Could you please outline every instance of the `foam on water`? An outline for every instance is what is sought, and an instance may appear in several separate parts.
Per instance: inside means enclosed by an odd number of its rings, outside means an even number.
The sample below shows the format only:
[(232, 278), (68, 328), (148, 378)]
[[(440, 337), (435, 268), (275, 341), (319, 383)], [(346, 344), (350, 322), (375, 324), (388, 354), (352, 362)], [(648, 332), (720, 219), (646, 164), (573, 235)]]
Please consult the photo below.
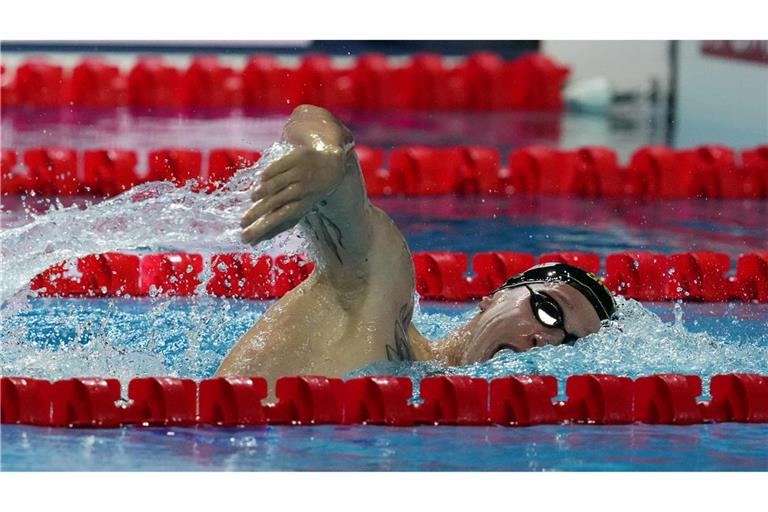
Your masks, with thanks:
[[(4, 374), (54, 379), (88, 375), (115, 376), (125, 382), (136, 376), (169, 375), (199, 379), (210, 377), (233, 344), (257, 321), (271, 302), (229, 300), (210, 297), (197, 297), (192, 299), (162, 298), (147, 300), (124, 299), (72, 300), (35, 300), (28, 309), (6, 317), (0, 331), (0, 371)], [(607, 373), (633, 377), (657, 373), (699, 374), (706, 382), (711, 375), (731, 372), (768, 373), (768, 335), (739, 340), (718, 339), (704, 332), (691, 332), (684, 326), (681, 310), (673, 322), (667, 322), (635, 301), (619, 299), (621, 306), (619, 316), (598, 333), (582, 339), (573, 346), (549, 346), (522, 353), (502, 352), (489, 362), (460, 367), (444, 367), (432, 362), (398, 363), (381, 361), (352, 372), (346, 377), (388, 374), (410, 376), (415, 382), (428, 375), (469, 375), (489, 379), (512, 374), (554, 375), (563, 383), (570, 374)], [(475, 315), (475, 308), (469, 307), (451, 314), (427, 312), (428, 307), (415, 310), (414, 322), (419, 330), (432, 339), (439, 339)]]
[[(135, 376), (170, 375), (200, 379), (211, 376), (228, 350), (268, 307), (269, 303), (218, 299), (204, 295), (189, 299), (154, 297), (148, 299), (60, 300), (28, 299), (30, 279), (55, 263), (94, 253), (113, 251), (193, 251), (208, 254), (225, 250), (276, 253), (304, 250), (300, 234), (283, 235), (254, 249), (240, 243), (239, 219), (249, 205), (248, 190), (265, 166), (291, 149), (287, 144), (276, 144), (267, 150), (256, 167), (240, 171), (224, 188), (209, 194), (193, 192), (194, 184), (179, 188), (167, 183), (146, 183), (108, 201), (86, 207), (54, 208), (25, 225), (0, 231), (3, 276), (0, 280), (0, 373), (7, 375), (23, 375), (52, 379), (87, 375), (116, 376), (125, 382)], [(487, 378), (519, 373), (556, 375), (561, 381), (575, 373), (607, 373), (632, 376), (669, 372), (698, 374), (705, 378), (717, 373), (740, 372), (768, 373), (768, 333), (736, 342), (689, 331), (684, 324), (680, 305), (674, 322), (668, 323), (635, 301), (622, 301), (617, 321), (572, 346), (546, 347), (519, 354), (504, 352), (486, 363), (448, 369), (433, 363), (375, 363), (347, 375), (399, 374), (418, 379), (429, 374), (464, 374)], [(438, 340), (476, 313), (470, 309), (451, 314), (425, 312), (417, 302), (413, 322), (426, 337)]]
[[(675, 304), (675, 321), (668, 323), (636, 301), (617, 297), (619, 308), (615, 319), (606, 324), (599, 332), (581, 339), (572, 346), (547, 346), (520, 353), (503, 351), (489, 361), (460, 367), (442, 367), (432, 362), (412, 364), (383, 362), (373, 364), (354, 372), (350, 376), (391, 374), (408, 376), (415, 380), (432, 375), (466, 375), (491, 379), (513, 374), (553, 375), (563, 384), (569, 375), (592, 373), (612, 374), (633, 377), (663, 373), (699, 374), (706, 383), (712, 375), (723, 373), (768, 373), (768, 332), (760, 337), (734, 341), (717, 339), (705, 332), (692, 332), (684, 325), (683, 306)], [(453, 317), (443, 314), (420, 314), (414, 321), (420, 331), (429, 333), (434, 337), (445, 336), (450, 330), (467, 321), (474, 315), (476, 311), (468, 311), (463, 314)]]
[[(290, 150), (290, 144), (276, 143), (266, 151), (264, 155), (253, 168), (241, 170), (222, 188), (211, 193), (193, 192), (197, 183), (191, 182), (179, 188), (168, 182), (151, 182), (135, 187), (116, 197), (81, 209), (77, 205), (66, 208), (53, 207), (43, 215), (33, 215), (33, 220), (24, 225), (0, 231), (0, 256), (3, 262), (3, 272), (0, 281), (0, 300), (5, 301), (27, 286), (31, 278), (56, 263), (95, 253), (138, 250), (146, 252), (168, 250), (200, 250), (209, 253), (223, 248), (245, 250), (251, 249), (239, 241), (239, 220), (249, 205), (249, 188), (267, 165)], [(264, 252), (272, 246), (272, 242), (266, 242), (257, 248), (257, 252)]]
[[(130, 316), (130, 326), (121, 325), (121, 315), (127, 314), (117, 307), (119, 300), (107, 301), (108, 311), (94, 315), (87, 300), (61, 311), (54, 309), (46, 313), (51, 326), (24, 323), (25, 314), (35, 315), (30, 298), (36, 295), (29, 288), (29, 282), (36, 275), (58, 262), (66, 261), (73, 272), (76, 258), (91, 254), (113, 251), (132, 252), (186, 251), (207, 254), (226, 251), (254, 252), (259, 255), (296, 252), (303, 249), (301, 236), (294, 232), (283, 234), (254, 248), (240, 242), (239, 219), (250, 205), (249, 188), (257, 181), (262, 170), (291, 149), (290, 144), (279, 142), (267, 149), (254, 167), (241, 170), (221, 188), (210, 193), (196, 192), (197, 184), (190, 181), (181, 188), (167, 182), (149, 182), (133, 188), (118, 196), (94, 205), (63, 207), (58, 203), (41, 216), (30, 212), (32, 220), (26, 224), (0, 231), (0, 258), (3, 264), (0, 279), (0, 319), (2, 331), (2, 373), (54, 378), (77, 375), (102, 375), (131, 376), (175, 372), (159, 354), (166, 346), (153, 338), (153, 327), (174, 316), (170, 312), (176, 299), (152, 297), (150, 307), (136, 326), (135, 316)], [(185, 334), (189, 342), (184, 353), (186, 359), (196, 360), (199, 328), (227, 310), (226, 304), (215, 311), (206, 306), (205, 286), (211, 270), (205, 268), (198, 291), (202, 295), (185, 314), (196, 322)], [(55, 343), (29, 343), (42, 335)], [(133, 338), (142, 339), (140, 343), (129, 343)]]

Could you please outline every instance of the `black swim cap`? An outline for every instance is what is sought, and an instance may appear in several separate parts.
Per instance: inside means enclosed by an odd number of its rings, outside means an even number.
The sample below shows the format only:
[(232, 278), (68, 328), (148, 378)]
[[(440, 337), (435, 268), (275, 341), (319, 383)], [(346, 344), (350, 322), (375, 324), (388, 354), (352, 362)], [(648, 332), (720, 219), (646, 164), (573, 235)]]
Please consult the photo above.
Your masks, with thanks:
[(565, 263), (546, 263), (533, 267), (522, 273), (513, 276), (495, 291), (503, 289), (516, 287), (534, 283), (559, 282), (566, 283), (578, 291), (588, 300), (595, 310), (600, 320), (607, 320), (613, 315), (617, 307), (612, 294), (596, 275)]

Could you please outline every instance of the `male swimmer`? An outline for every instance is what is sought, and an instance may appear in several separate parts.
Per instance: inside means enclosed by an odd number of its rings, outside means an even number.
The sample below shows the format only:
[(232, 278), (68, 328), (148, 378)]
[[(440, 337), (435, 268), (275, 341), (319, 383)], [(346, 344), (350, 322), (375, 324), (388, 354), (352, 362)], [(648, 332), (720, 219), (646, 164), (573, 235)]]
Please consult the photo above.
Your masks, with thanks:
[(593, 275), (566, 264), (540, 265), (509, 279), (506, 283), (479, 303), (479, 311), (470, 321), (440, 341), (428, 341), (412, 324), (415, 273), (410, 252), (402, 234), (386, 213), (372, 205), (368, 199), (350, 131), (325, 109), (303, 104), (294, 111), (284, 127), (282, 139), (294, 148), (267, 166), (251, 194), (253, 204), (241, 220), (243, 242), (256, 244), (302, 223), (316, 261), (316, 268), (302, 284), (276, 302), (237, 343), (217, 370), (217, 375), (260, 375), (272, 381), (283, 375), (313, 374), (338, 377), (378, 360), (435, 360), (446, 365), (461, 365), (488, 360), (501, 350), (525, 351), (534, 347), (566, 343), (598, 331), (602, 321), (611, 317), (616, 307), (612, 295)]

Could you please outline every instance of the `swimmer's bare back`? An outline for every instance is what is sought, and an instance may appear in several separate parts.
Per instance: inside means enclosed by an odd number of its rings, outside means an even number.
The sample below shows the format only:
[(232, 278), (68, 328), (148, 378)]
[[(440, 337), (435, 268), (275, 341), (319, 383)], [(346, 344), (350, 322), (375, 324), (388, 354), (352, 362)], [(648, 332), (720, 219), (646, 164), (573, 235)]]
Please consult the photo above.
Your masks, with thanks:
[(296, 108), (285, 125), (282, 138), (295, 148), (263, 170), (261, 185), (252, 191), (253, 204), (241, 221), (243, 241), (253, 245), (301, 224), (310, 244), (316, 266), (309, 278), (274, 304), (237, 343), (218, 368), (217, 375), (263, 376), (272, 381), (283, 375), (313, 374), (339, 377), (352, 370), (378, 360), (427, 359), (427, 346), (411, 324), (415, 280), (411, 254), (402, 235), (387, 214), (372, 205), (367, 196), (351, 133), (346, 127), (327, 111), (317, 107), (303, 105)]

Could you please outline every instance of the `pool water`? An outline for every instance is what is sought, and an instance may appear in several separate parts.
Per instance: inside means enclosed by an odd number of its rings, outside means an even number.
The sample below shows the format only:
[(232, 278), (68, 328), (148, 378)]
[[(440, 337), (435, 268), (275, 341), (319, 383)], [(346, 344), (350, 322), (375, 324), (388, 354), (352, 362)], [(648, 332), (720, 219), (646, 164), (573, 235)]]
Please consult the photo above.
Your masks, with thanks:
[[(317, 426), (313, 427), (186, 428), (56, 429), (27, 426), (3, 425), (0, 464), (4, 470), (499, 470), (768, 470), (768, 425), (717, 424), (680, 427), (633, 424), (626, 426), (432, 427)], [(210, 377), (230, 347), (258, 318), (272, 302), (223, 299), (205, 296), (193, 298), (107, 299), (10, 299), (4, 304), (0, 336), (2, 373), (53, 379), (89, 375), (118, 377), (126, 390), (128, 380), (137, 376), (170, 375), (200, 379)], [(589, 372), (636, 376), (669, 372), (701, 375), (706, 398), (711, 375), (733, 372), (768, 373), (768, 304), (683, 304), (622, 302), (621, 320), (571, 347), (547, 347), (520, 354), (502, 353), (487, 363), (448, 369), (429, 363), (375, 363), (347, 375), (400, 374), (417, 381), (428, 374), (466, 374), (490, 379), (515, 373), (556, 375), (562, 399), (567, 376)], [(716, 248), (735, 255), (754, 242), (731, 234), (736, 225), (759, 238), (763, 227), (750, 224), (750, 218), (730, 212), (716, 222), (692, 221), (693, 227), (654, 223), (655, 237), (642, 230), (608, 228), (608, 224), (573, 225), (560, 221), (542, 225), (499, 208), (492, 223), (460, 201), (452, 202), (456, 211), (474, 211), (474, 215), (438, 215), (440, 198), (432, 209), (424, 201), (415, 212), (407, 201), (399, 211), (395, 200), (383, 204), (393, 215), (414, 249), (466, 250), (465, 233), (475, 238), (478, 251), (518, 249), (536, 253), (559, 249), (588, 250), (606, 254), (637, 242), (660, 252), (676, 251), (700, 230), (707, 234), (697, 239), (703, 250)], [(437, 340), (476, 312), (475, 304), (420, 301), (413, 320), (421, 332)], [(762, 208), (760, 204), (733, 203), (733, 208)], [(693, 220), (710, 214), (703, 204)], [(593, 212), (607, 206), (598, 203)]]
[[(198, 379), (210, 378), (230, 348), (255, 322), (272, 302), (201, 297), (192, 298), (120, 299), (32, 299), (25, 309), (3, 319), (1, 361), (3, 374), (53, 379), (81, 376), (111, 376), (121, 379), (125, 389), (130, 378), (141, 376), (168, 375)], [(635, 377), (657, 373), (684, 373), (700, 375), (705, 382), (713, 375), (721, 373), (768, 373), (768, 304), (686, 304), (682, 306), (666, 303), (642, 304), (623, 300), (619, 321), (572, 346), (549, 346), (523, 353), (503, 352), (489, 362), (461, 367), (443, 367), (433, 363), (397, 363), (381, 361), (353, 371), (348, 376), (396, 374), (411, 377), (417, 389), (419, 379), (425, 375), (454, 374), (469, 375), (489, 379), (514, 374), (555, 375), (563, 391), (567, 376), (586, 373), (606, 373)], [(441, 339), (477, 312), (477, 305), (424, 302), (417, 305), (413, 323), (429, 339)]]
[(680, 426), (655, 426), (638, 424), (625, 426), (539, 426), (519, 428), (488, 427), (408, 427), (340, 426), (221, 428), (128, 428), (104, 430), (70, 429), (3, 425), (2, 469), (33, 471), (224, 471), (228, 470), (305, 471), (618, 471), (626, 470), (687, 471), (727, 470), (764, 471), (768, 468), (768, 427), (762, 425), (723, 424)]
[[(117, 377), (124, 383), (137, 376), (169, 375), (199, 379), (210, 377), (228, 350), (270, 305), (266, 302), (219, 299), (211, 297), (89, 300), (27, 299), (29, 279), (57, 261), (100, 251), (191, 251), (205, 253), (248, 250), (239, 242), (237, 221), (244, 210), (246, 192), (235, 183), (230, 189), (208, 195), (164, 184), (147, 184), (107, 201), (78, 198), (59, 203), (32, 198), (3, 201), (4, 229), (0, 231), (3, 271), (0, 287), (0, 373), (54, 379), (89, 375)], [(393, 428), (358, 426), (156, 429), (73, 430), (3, 425), (0, 463), (5, 470), (217, 469), (372, 470), (562, 469), (567, 470), (766, 470), (768, 425), (719, 424), (682, 427), (656, 426), (423, 427)], [(495, 250), (530, 252), (585, 251), (603, 255), (626, 250), (643, 250), (667, 253), (698, 250), (726, 252), (732, 257), (767, 248), (766, 201), (596, 201), (574, 198), (521, 197), (488, 199), (454, 198), (387, 198), (374, 201), (392, 216), (414, 251), (444, 250), (474, 253)], [(706, 398), (708, 377), (722, 372), (768, 373), (768, 304), (644, 304), (623, 300), (618, 321), (572, 346), (546, 347), (521, 354), (502, 352), (488, 363), (446, 369), (431, 363), (375, 363), (347, 375), (399, 374), (413, 378), (446, 373), (492, 378), (512, 374), (554, 374), (562, 387), (569, 374), (609, 373), (634, 377), (656, 373), (681, 373), (701, 375)], [(3, 114), (3, 146), (54, 143), (38, 131), (44, 123), (67, 145), (86, 148), (112, 139), (130, 145), (132, 132), (139, 147), (158, 140), (135, 124), (69, 125), (59, 120), (29, 121), (34, 129)], [(266, 145), (278, 125), (274, 118), (237, 125), (230, 131), (214, 129), (223, 121), (202, 119), (175, 124), (191, 126), (194, 141), (213, 129), (218, 145)], [(476, 305), (419, 302), (413, 319), (418, 329), (432, 340), (442, 337), (473, 315)], [(252, 249), (270, 254), (302, 249), (300, 232)], [(183, 139), (183, 131), (172, 122), (150, 121), (165, 142)], [(441, 126), (396, 118), (404, 142), (415, 128), (431, 134)], [(394, 140), (378, 132), (382, 125), (363, 118), (357, 124), (370, 140)], [(517, 142), (497, 138), (486, 143), (508, 149)], [(243, 183), (253, 178), (246, 171), (238, 175)], [(558, 134), (545, 133), (554, 142)]]

